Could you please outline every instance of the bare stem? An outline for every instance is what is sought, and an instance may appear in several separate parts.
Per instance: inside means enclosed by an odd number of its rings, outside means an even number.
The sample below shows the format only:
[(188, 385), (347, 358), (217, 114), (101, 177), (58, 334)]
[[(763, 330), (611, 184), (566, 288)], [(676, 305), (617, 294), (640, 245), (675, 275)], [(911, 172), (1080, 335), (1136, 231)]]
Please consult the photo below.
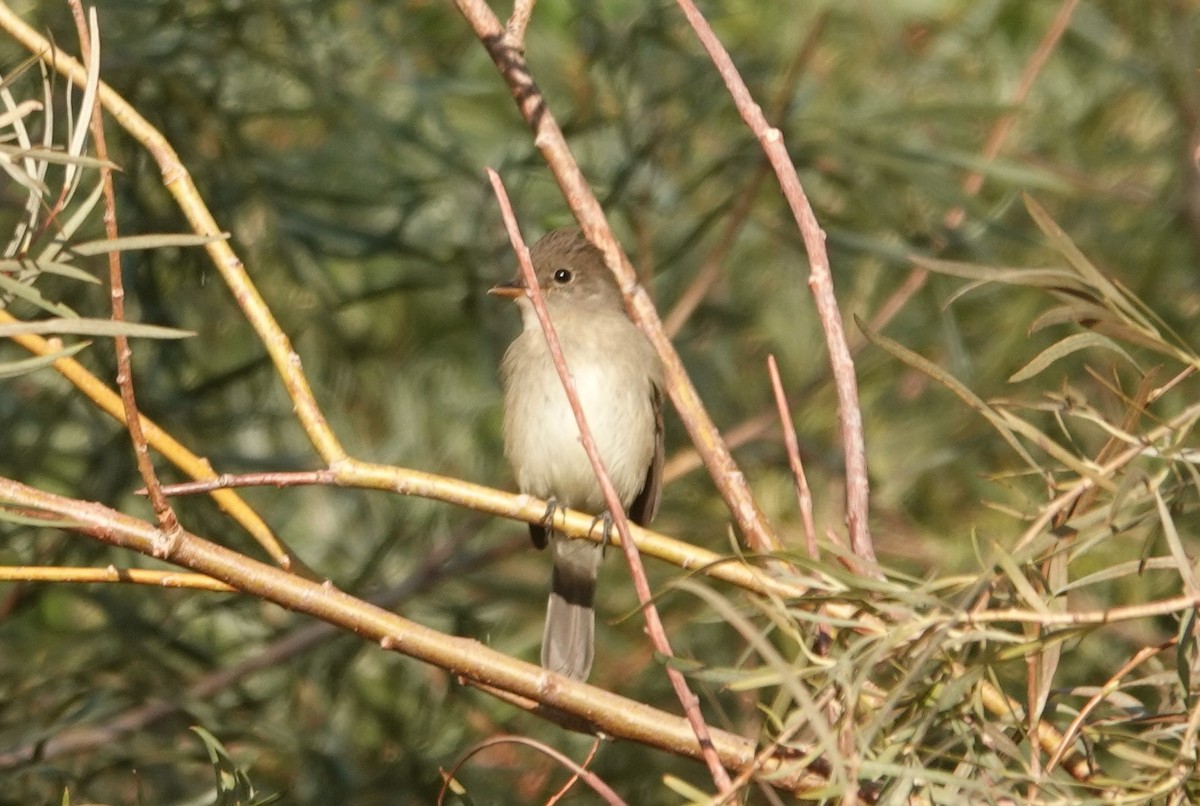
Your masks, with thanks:
[[(532, 302), (578, 426), (583, 447), (592, 466), (604, 496), (607, 509), (617, 530), (646, 624), (647, 633), (656, 650), (668, 659), (673, 657), (672, 649), (653, 600), (653, 595), (636, 545), (631, 537), (628, 520), (616, 489), (608, 473), (583, 410), (556, 331), (550, 317), (526, 246), (521, 235), (509, 198), (498, 174), (489, 168), (487, 173), (498, 201), (503, 219), (523, 276), (527, 292)], [(666, 672), (696, 737), (715, 784), (722, 793), (729, 791), (731, 785), (729, 776), (713, 748), (709, 730), (699, 709), (699, 700), (690, 690), (681, 672), (671, 665), (666, 665)]]
[(768, 370), (782, 426), (786, 450), (794, 480), (805, 536), (808, 555), (813, 560), (819, 559), (819, 552), (816, 542), (816, 530), (813, 512), (812, 498), (800, 454), (797, 436), (791, 418), (791, 414), (774, 355), (768, 355)]
[(754, 101), (731, 58), (703, 16), (691, 0), (676, 1), (719, 72), (745, 122), (759, 141), (775, 174), (803, 238), (810, 263), (809, 285), (824, 332), (839, 404), (846, 469), (847, 517), (852, 550), (865, 564), (863, 572), (880, 576), (869, 528), (869, 490), (862, 419), (853, 360), (846, 339), (840, 311), (835, 297), (824, 235), (801, 185), (779, 129), (769, 125), (761, 109)]
[(136, 584), (170, 588), (186, 588), (219, 592), (231, 592), (235, 589), (224, 583), (204, 575), (147, 569), (120, 569), (111, 565), (105, 568), (42, 566), (0, 566), (0, 581), (7, 582), (97, 583), (117, 583)]
[[(119, 332), (114, 338), (117, 363), (117, 383), (120, 390), (127, 428), (132, 442), (138, 469), (148, 490), (153, 509), (166, 539), (158, 548), (155, 556), (170, 557), (182, 533), (176, 514), (164, 495), (150, 456), (136, 401), (129, 339)], [(106, 237), (114, 241), (119, 235), (111, 168), (109, 163), (104, 127), (102, 106), (93, 104), (90, 125), (98, 159), (104, 202), (104, 222)], [(99, 61), (99, 40), (96, 11), (93, 7), (86, 21), (81, 0), (70, 0), (83, 58), (93, 81), (98, 81)], [(124, 321), (124, 291), (119, 252), (109, 251), (108, 256), (112, 320), (119, 323)]]
[[(237, 487), (266, 486), (280, 488), (313, 485), (329, 485), (352, 488), (385, 490), (442, 501), (484, 513), (534, 523), (542, 522), (547, 503), (528, 495), (516, 495), (464, 481), (408, 469), (352, 461), (336, 470), (225, 474), (210, 479), (163, 486), (167, 496), (200, 494)], [(751, 592), (799, 600), (808, 590), (794, 581), (782, 581), (758, 568), (689, 543), (631, 524), (630, 535), (640, 552), (684, 569), (719, 580)], [(570, 536), (598, 541), (592, 515), (559, 508), (554, 529)], [(855, 607), (831, 605), (841, 617), (850, 617), (855, 611)], [(880, 628), (877, 622), (863, 623), (871, 629)], [(619, 534), (613, 537), (614, 544), (622, 540)]]

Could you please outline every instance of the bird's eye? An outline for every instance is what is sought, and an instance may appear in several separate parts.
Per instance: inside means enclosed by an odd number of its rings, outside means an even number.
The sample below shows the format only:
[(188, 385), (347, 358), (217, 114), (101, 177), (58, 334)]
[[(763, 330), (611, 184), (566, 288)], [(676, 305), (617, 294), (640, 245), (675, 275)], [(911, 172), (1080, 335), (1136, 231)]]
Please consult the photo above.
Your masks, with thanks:
[(564, 285), (571, 282), (573, 276), (571, 270), (564, 268), (559, 268), (554, 272), (553, 279), (557, 284)]

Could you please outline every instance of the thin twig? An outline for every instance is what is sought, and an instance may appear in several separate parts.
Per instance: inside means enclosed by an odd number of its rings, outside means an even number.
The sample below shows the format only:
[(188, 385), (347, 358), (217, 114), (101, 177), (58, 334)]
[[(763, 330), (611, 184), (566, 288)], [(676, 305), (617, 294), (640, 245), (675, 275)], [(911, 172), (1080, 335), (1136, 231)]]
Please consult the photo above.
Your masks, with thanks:
[(600, 249), (622, 287), (630, 313), (649, 338), (663, 361), (666, 389), (682, 421), (751, 550), (768, 553), (778, 547), (774, 533), (754, 499), (743, 473), (734, 461), (663, 328), (651, 298), (637, 282), (637, 275), (612, 233), (599, 204), (568, 147), (562, 133), (532, 77), (523, 55), (505, 44), (505, 30), (485, 0), (456, 0), (457, 6), (484, 45), (505, 80), (521, 112), (534, 133), (534, 142), (554, 175), (567, 202), (587, 238)]
[[(547, 799), (546, 806), (555, 806), (567, 795), (570, 790), (579, 779), (579, 774), (573, 774), (571, 778), (567, 781), (554, 793)], [(579, 766), (587, 770), (597, 755), (602, 744), (601, 737), (596, 737), (593, 741), (586, 757)]]
[(768, 358), (768, 371), (783, 431), (785, 446), (795, 485), (805, 536), (807, 552), (811, 559), (819, 560), (819, 552), (816, 541), (816, 530), (813, 512), (812, 498), (800, 454), (798, 441), (790, 410), (783, 387), (775, 357), (772, 353)]
[[(486, 749), (507, 744), (516, 744), (530, 747), (552, 759), (573, 773), (572, 784), (577, 780), (582, 780), (605, 803), (615, 806), (623, 806), (626, 802), (598, 775), (554, 748), (542, 742), (525, 737), (513, 735), (493, 737), (479, 742), (463, 754), (448, 771), (443, 772), (443, 783), (436, 802), (439, 806), (444, 803), (450, 784), (460, 767), (473, 756)], [(555, 803), (558, 798), (554, 796), (548, 803)]]
[[(157, 548), (156, 557), (169, 557), (183, 535), (176, 514), (163, 493), (150, 456), (136, 401), (129, 339), (119, 332), (114, 337), (117, 366), (117, 382), (121, 395), (127, 428), (132, 442), (138, 469), (149, 492), (152, 508), (164, 534), (164, 542)], [(101, 105), (93, 104), (90, 125), (98, 159), (105, 209), (103, 218), (106, 237), (113, 241), (119, 236), (112, 172), (109, 161)], [(94, 80), (98, 81), (99, 59), (99, 39), (96, 9), (92, 8), (86, 21), (81, 0), (69, 0), (78, 33), (83, 61), (88, 64)], [(108, 256), (112, 321), (120, 323), (124, 321), (124, 293), (120, 253), (109, 251)]]
[[(336, 470), (226, 474), (210, 479), (164, 486), (165, 495), (172, 496), (208, 493), (225, 488), (263, 486), (279, 488), (314, 485), (332, 485), (350, 488), (387, 490), (451, 503), (484, 513), (535, 523), (543, 522), (547, 503), (528, 495), (517, 495), (455, 479), (407, 469), (356, 462)], [(640, 552), (689, 571), (707, 576), (755, 593), (799, 601), (809, 590), (795, 579), (784, 581), (744, 562), (630, 523), (630, 533)], [(592, 515), (563, 508), (557, 511), (555, 529), (569, 536), (600, 541)], [(853, 606), (832, 604), (839, 618), (854, 618), (857, 611)], [(868, 619), (860, 619), (864, 628), (871, 630), (883, 629), (881, 625)], [(614, 546), (622, 539), (619, 534), (613, 537)]]
[(691, 0), (676, 0), (725, 83), (741, 116), (760, 143), (774, 171), (803, 238), (810, 263), (809, 285), (824, 332), (838, 398), (846, 469), (847, 519), (852, 550), (863, 562), (862, 573), (881, 577), (869, 528), (869, 487), (862, 419), (853, 360), (846, 339), (841, 315), (834, 292), (824, 235), (804, 192), (780, 131), (768, 123), (761, 109), (755, 102), (732, 60), (706, 20)]
[[(489, 167), (487, 172), (524, 279), (525, 284), (580, 431), (581, 441), (603, 493), (607, 509), (618, 533), (646, 624), (647, 633), (657, 652), (669, 659), (674, 657), (669, 641), (654, 603), (654, 598), (636, 545), (632, 539), (627, 518), (618, 493), (608, 473), (580, 403), (573, 378), (568, 368), (557, 333), (548, 313), (530, 256), (522, 237), (506, 191), (498, 174)], [(709, 730), (699, 709), (699, 700), (690, 690), (681, 672), (669, 663), (664, 669), (691, 725), (716, 786), (722, 794), (730, 789), (730, 777), (713, 748)]]
[(203, 575), (148, 569), (119, 569), (112, 565), (105, 568), (42, 566), (0, 566), (0, 582), (20, 582), (99, 583), (127, 583), (172, 588), (184, 588), (222, 592), (232, 592), (236, 590), (225, 583)]
[[(760, 161), (726, 216), (715, 246), (705, 257), (695, 275), (677, 299), (674, 305), (664, 318), (664, 330), (669, 337), (674, 338), (722, 276), (724, 264), (756, 201), (763, 182), (769, 171), (768, 163)], [(770, 104), (770, 115), (778, 120), (787, 117), (796, 84), (803, 71), (803, 67), (811, 60), (830, 14), (825, 9), (812, 25), (788, 66)]]

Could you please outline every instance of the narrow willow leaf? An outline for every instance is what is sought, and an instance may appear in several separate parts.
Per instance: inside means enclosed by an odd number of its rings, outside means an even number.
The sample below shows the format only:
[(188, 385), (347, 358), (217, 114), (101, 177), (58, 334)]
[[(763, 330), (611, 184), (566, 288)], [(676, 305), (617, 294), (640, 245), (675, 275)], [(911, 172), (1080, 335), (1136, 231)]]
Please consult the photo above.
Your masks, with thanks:
[(973, 280), (1011, 285), (1035, 287), (1053, 287), (1082, 288), (1077, 275), (1065, 269), (1009, 267), (993, 267), (956, 261), (940, 260), (918, 256), (912, 258), (912, 262), (920, 267), (932, 272)]
[(1093, 303), (1079, 300), (1053, 307), (1043, 312), (1030, 324), (1028, 332), (1032, 334), (1052, 326), (1062, 324), (1089, 324), (1100, 320), (1119, 321), (1109, 310)]
[[(70, 154), (80, 156), (84, 155), (94, 106), (98, 95), (100, 63), (100, 45), (98, 33), (94, 20), (89, 20), (88, 33), (90, 43), (86, 68), (86, 78), (77, 116), (69, 103), (67, 104), (70, 135), (67, 149)], [(64, 186), (67, 190), (67, 198), (73, 198), (82, 178), (82, 172), (77, 164), (67, 163), (64, 175)]]
[[(1063, 643), (1059, 641), (1047, 641), (1040, 646), (1037, 654), (1036, 689), (1036, 696), (1030, 713), (1040, 718), (1044, 712), (1050, 695), (1054, 689), (1054, 681), (1062, 655)], [(1068, 581), (1068, 557), (1063, 553), (1056, 553), (1043, 565), (1048, 587), (1054, 595), (1047, 601), (1050, 611), (1060, 613), (1066, 611), (1066, 598), (1059, 593)], [(1030, 637), (1037, 637), (1045, 632), (1034, 628), (1030, 624)]]
[(1157, 335), (1157, 331), (1154, 327), (1129, 300), (1127, 295), (1094, 266), (1066, 233), (1040, 205), (1029, 194), (1023, 194), (1026, 206), (1033, 220), (1051, 242), (1051, 246), (1062, 255), (1087, 283), (1099, 292), (1103, 298), (1140, 327)]
[(120, 170), (120, 166), (110, 161), (84, 155), (74, 156), (56, 148), (36, 146), (31, 148), (24, 148), (4, 147), (0, 150), (16, 159), (32, 159), (57, 164), (69, 164), (92, 169), (107, 168), (113, 170)]
[(34, 264), (38, 270), (48, 273), (66, 277), (93, 284), (101, 284), (101, 280), (92, 273), (79, 267), (58, 261), (50, 261), (45, 263)]
[(16, 274), (27, 269), (53, 274), (95, 284), (102, 282), (90, 272), (70, 264), (55, 261), (37, 262), (29, 260), (22, 261), (7, 259), (9, 260), (0, 260), (0, 273)]
[(56, 303), (45, 299), (37, 289), (33, 286), (0, 274), (0, 292), (8, 293), (15, 297), (26, 301), (50, 313), (60, 317), (74, 317), (74, 313), (70, 308), (60, 303)]
[(1021, 444), (1012, 431), (1004, 422), (997, 411), (951, 375), (923, 357), (896, 342), (873, 331), (856, 315), (855, 320), (867, 339), (899, 360), (925, 374), (944, 386), (987, 419), (1019, 456), (1036, 472), (1041, 473), (1042, 469)]
[[(1190, 692), (1185, 701), (1189, 710), (1194, 704), (1197, 679), (1196, 657), (1197, 639), (1197, 626), (1198, 614), (1194, 608), (1186, 614), (1182, 620), (1177, 633), (1178, 643), (1178, 650), (1175, 654), (1176, 672), (1183, 691)], [(1194, 737), (1190, 742), (1194, 744)]]
[(997, 158), (984, 157), (977, 152), (938, 148), (934, 150), (916, 150), (917, 154), (937, 162), (945, 163), (978, 173), (987, 178), (1018, 188), (1036, 188), (1058, 193), (1068, 193), (1074, 190), (1072, 185), (1053, 173), (1025, 163)]
[[(1162, 331), (1175, 340), (1176, 344), (1182, 346), (1183, 350), (1174, 350), (1173, 354), (1180, 357), (1186, 363), (1196, 363), (1197, 359), (1194, 351), (1185, 339), (1148, 305), (1133, 293), (1119, 280), (1113, 279), (1114, 284), (1125, 294), (1131, 305), (1141, 312), (1156, 327), (1155, 335)], [(1160, 348), (1161, 353), (1167, 351)]]
[(208, 236), (184, 233), (178, 234), (148, 234), (85, 242), (73, 245), (70, 250), (78, 255), (88, 256), (113, 252), (163, 248), (164, 247), (181, 247), (200, 246), (228, 238), (228, 233)]
[(1178, 348), (1165, 341), (1156, 333), (1146, 333), (1127, 323), (1120, 321), (1096, 321), (1090, 327), (1096, 332), (1110, 337), (1117, 341), (1140, 346), (1157, 353), (1173, 358), (1185, 364), (1191, 364), (1196, 362), (1196, 358), (1184, 350)]
[(61, 358), (72, 356), (88, 346), (91, 342), (82, 342), (49, 354), (11, 362), (0, 362), (0, 379), (15, 377), (35, 371), (51, 364)]
[(41, 66), (41, 61), (38, 55), (34, 55), (23, 60), (14, 66), (6, 69), (6, 72), (0, 80), (0, 91), (11, 90), (14, 84), (18, 78), (35, 66)]
[(1114, 352), (1123, 357), (1136, 368), (1140, 369), (1132, 357), (1114, 341), (1098, 333), (1088, 332), (1069, 336), (1045, 349), (1018, 371), (1008, 378), (1008, 383), (1018, 383), (1036, 376), (1060, 359), (1075, 352), (1090, 348), (1100, 348)]
[(0, 151), (0, 168), (31, 193), (42, 196), (47, 192), (46, 186), (19, 166), (10, 156)]
[(1165, 557), (1156, 557), (1143, 562), (1132, 560), (1117, 564), (1080, 578), (1064, 586), (1059, 593), (1063, 593), (1128, 577), (1142, 577), (1147, 570), (1169, 570), (1175, 568), (1176, 564), (1173, 559)]
[(1154, 490), (1155, 501), (1164, 536), (1172, 556), (1176, 562), (1176, 570), (1181, 580), (1184, 592), (1190, 596), (1197, 596), (1200, 592), (1200, 587), (1192, 567), (1191, 561), (1185, 549), (1166, 502), (1162, 496), (1161, 489), (1156, 486)]
[(39, 111), (43, 108), (41, 102), (34, 100), (25, 100), (16, 105), (17, 106), (0, 115), (0, 128), (8, 127), (14, 123), (17, 119), (25, 117), (34, 112)]
[(69, 529), (76, 528), (82, 525), (80, 521), (73, 519), (57, 519), (34, 517), (21, 514), (5, 507), (0, 505), (0, 521), (10, 522), (15, 524), (24, 526), (49, 527)]
[(693, 804), (709, 803), (713, 800), (709, 794), (695, 787), (676, 776), (667, 774), (663, 778), (663, 786), (682, 798), (684, 803)]
[(1028, 607), (1035, 612), (1048, 614), (1050, 610), (1040, 594), (1035, 590), (1010, 554), (999, 546), (995, 544), (993, 561), (1010, 581), (1015, 591)]
[(0, 337), (28, 334), (64, 334), (98, 336), (119, 336), (167, 339), (187, 338), (196, 335), (195, 332), (159, 326), (102, 319), (80, 318), (63, 318), (28, 322), (20, 322), (0, 325)]

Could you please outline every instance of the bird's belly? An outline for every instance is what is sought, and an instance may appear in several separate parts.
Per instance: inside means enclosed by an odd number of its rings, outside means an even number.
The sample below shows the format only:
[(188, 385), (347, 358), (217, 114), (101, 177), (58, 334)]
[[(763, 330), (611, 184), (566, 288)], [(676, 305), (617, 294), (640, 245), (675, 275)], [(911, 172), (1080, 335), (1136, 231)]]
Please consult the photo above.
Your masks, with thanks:
[[(545, 498), (555, 497), (561, 505), (598, 513), (605, 508), (604, 498), (592, 466), (583, 448), (576, 420), (556, 372), (550, 366), (548, 375), (538, 380), (541, 394), (525, 396), (529, 411), (507, 411), (509, 418), (527, 417), (526, 422), (538, 422), (538, 427), (525, 429), (506, 428), (511, 444), (507, 446), (510, 458), (521, 457), (514, 465), (520, 490)], [(572, 369), (579, 399), (599, 452), (624, 508), (628, 508), (643, 486), (655, 446), (654, 418), (648, 381), (642, 380), (630, 389), (629, 379), (603, 369)]]

